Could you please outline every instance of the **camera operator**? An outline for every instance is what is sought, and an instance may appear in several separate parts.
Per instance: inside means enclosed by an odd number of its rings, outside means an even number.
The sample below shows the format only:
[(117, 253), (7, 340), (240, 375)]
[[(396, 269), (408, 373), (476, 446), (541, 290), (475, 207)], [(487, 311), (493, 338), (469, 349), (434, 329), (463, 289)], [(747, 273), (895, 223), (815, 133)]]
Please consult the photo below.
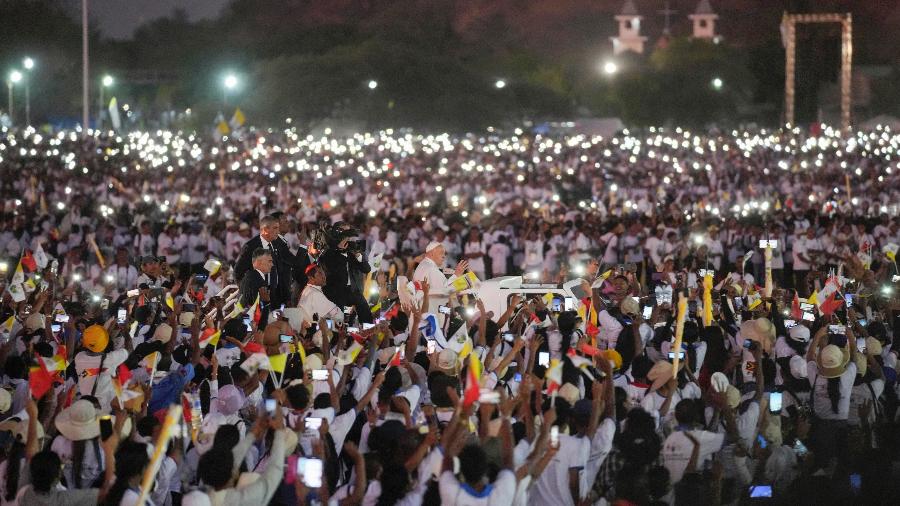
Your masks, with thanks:
[(328, 274), (326, 284), (323, 290), (324, 294), (333, 302), (340, 307), (352, 306), (356, 308), (356, 312), (361, 323), (372, 323), (372, 316), (366, 300), (361, 291), (359, 284), (354, 282), (354, 276), (364, 275), (372, 269), (363, 257), (365, 249), (365, 241), (355, 240), (359, 233), (340, 221), (332, 227), (328, 239), (328, 249), (319, 257), (319, 264), (324, 266)]

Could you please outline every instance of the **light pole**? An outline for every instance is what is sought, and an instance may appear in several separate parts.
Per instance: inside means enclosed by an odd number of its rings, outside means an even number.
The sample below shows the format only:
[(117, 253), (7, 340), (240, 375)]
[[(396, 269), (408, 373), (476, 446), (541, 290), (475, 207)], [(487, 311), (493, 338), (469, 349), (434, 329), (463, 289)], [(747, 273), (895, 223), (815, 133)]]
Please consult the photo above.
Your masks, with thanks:
[(224, 77), (223, 82), (223, 103), (226, 108), (228, 104), (228, 95), (229, 91), (234, 90), (238, 85), (238, 79), (236, 75), (231, 72)]
[(25, 69), (29, 74), (25, 81), (25, 89), (26, 111), (26, 126), (30, 126), (30, 77), (31, 71), (35, 65), (35, 61), (29, 57), (25, 57), (23, 61), (23, 65)]
[(83, 74), (82, 78), (83, 90), (82, 99), (83, 103), (82, 112), (82, 134), (86, 135), (89, 128), (89, 59), (88, 4), (88, 0), (82, 0), (82, 54), (83, 66), (82, 70)]
[(99, 86), (99, 97), (98, 120), (97, 118), (98, 125), (98, 129), (102, 127), (105, 98), (104, 97), (105, 88), (110, 87), (114, 84), (114, 78), (107, 74), (102, 77), (101, 82), (101, 86)]
[(17, 70), (10, 71), (9, 77), (7, 81), (8, 89), (8, 109), (11, 123), (14, 123), (14, 95), (13, 91), (14, 85), (18, 83), (22, 80), (23, 76), (21, 72)]

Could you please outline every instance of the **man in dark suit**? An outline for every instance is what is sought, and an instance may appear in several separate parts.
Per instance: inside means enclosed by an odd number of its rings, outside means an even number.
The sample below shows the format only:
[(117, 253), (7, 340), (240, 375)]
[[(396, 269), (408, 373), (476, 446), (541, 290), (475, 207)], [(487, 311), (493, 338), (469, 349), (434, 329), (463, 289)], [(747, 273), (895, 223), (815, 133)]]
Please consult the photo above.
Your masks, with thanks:
[(273, 304), (271, 298), (273, 275), (274, 270), (271, 252), (264, 248), (258, 248), (252, 253), (251, 268), (244, 275), (240, 284), (239, 301), (244, 308), (248, 308), (255, 303), (258, 295), (260, 302), (259, 306), (261, 315), (259, 329), (265, 328), (270, 308)]
[(287, 244), (279, 235), (279, 223), (277, 217), (267, 216), (260, 220), (260, 233), (245, 243), (237, 260), (234, 267), (235, 281), (242, 283), (244, 275), (251, 270), (252, 259), (255, 251), (260, 248), (264, 249), (270, 252), (273, 264), (270, 275), (269, 285), (271, 289), (271, 304), (279, 307), (283, 304), (289, 304), (291, 297), (291, 273), (297, 258), (291, 253)]
[(372, 323), (373, 318), (367, 302), (356, 283), (353, 283), (352, 276), (358, 273), (363, 274), (370, 272), (371, 268), (360, 252), (347, 250), (350, 237), (336, 237), (337, 243), (331, 245), (320, 257), (318, 263), (324, 266), (328, 274), (326, 284), (323, 291), (327, 298), (340, 307), (351, 306), (355, 307), (360, 323)]

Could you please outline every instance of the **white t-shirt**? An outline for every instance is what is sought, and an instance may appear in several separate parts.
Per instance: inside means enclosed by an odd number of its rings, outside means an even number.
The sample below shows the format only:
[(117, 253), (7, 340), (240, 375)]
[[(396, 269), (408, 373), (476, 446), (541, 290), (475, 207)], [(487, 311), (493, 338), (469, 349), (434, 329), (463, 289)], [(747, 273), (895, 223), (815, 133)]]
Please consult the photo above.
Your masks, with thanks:
[(881, 379), (876, 379), (871, 382), (871, 388), (865, 383), (853, 386), (850, 398), (850, 403), (848, 415), (848, 423), (853, 426), (860, 426), (859, 407), (865, 402), (873, 403), (871, 411), (869, 415), (869, 422), (870, 426), (875, 423), (876, 416), (874, 402), (884, 392), (885, 382)]
[(807, 365), (808, 377), (812, 390), (810, 401), (815, 415), (822, 419), (833, 420), (847, 420), (849, 415), (851, 392), (857, 371), (856, 364), (851, 361), (847, 366), (845, 371), (839, 376), (840, 382), (840, 398), (838, 402), (838, 413), (833, 412), (828, 392), (828, 379), (819, 376), (816, 361), (809, 361)]
[[(662, 453), (664, 466), (669, 470), (671, 483), (677, 483), (682, 478), (692, 454), (695, 445), (686, 437), (682, 431), (677, 431), (668, 436), (663, 444)], [(698, 441), (699, 449), (697, 464), (697, 469), (702, 469), (704, 461), (720, 450), (724, 441), (725, 435), (702, 430), (691, 430), (691, 435)]]
[(467, 485), (459, 482), (451, 471), (443, 471), (440, 476), (439, 485), (441, 503), (446, 505), (469, 506), (492, 505), (504, 505), (511, 504), (515, 496), (516, 488), (516, 481), (515, 474), (507, 468), (499, 472), (495, 481), (487, 486), (479, 493)]
[(535, 483), (530, 493), (529, 504), (544, 506), (574, 506), (575, 502), (572, 497), (569, 485), (569, 471), (575, 470), (582, 474), (589, 458), (591, 449), (590, 441), (585, 438), (559, 434), (559, 450)]
[(611, 450), (616, 430), (615, 422), (610, 418), (605, 418), (598, 427), (590, 444), (590, 451), (587, 463), (584, 472), (581, 473), (581, 485), (580, 490), (582, 498), (586, 497), (601, 466)]
[(103, 370), (99, 371), (102, 355), (82, 351), (75, 356), (75, 367), (78, 378), (79, 393), (83, 396), (90, 395), (95, 381), (100, 378), (94, 395), (100, 403), (101, 411), (109, 412), (111, 402), (115, 395), (111, 380), (111, 371), (113, 371), (128, 358), (129, 353), (124, 348), (107, 353), (103, 363)]
[[(463, 254), (479, 254), (477, 253), (486, 254), (486, 249), (482, 241), (475, 242), (468, 242), (464, 243)], [(481, 257), (469, 259), (469, 269), (477, 274), (482, 278), (485, 271), (484, 255)]]

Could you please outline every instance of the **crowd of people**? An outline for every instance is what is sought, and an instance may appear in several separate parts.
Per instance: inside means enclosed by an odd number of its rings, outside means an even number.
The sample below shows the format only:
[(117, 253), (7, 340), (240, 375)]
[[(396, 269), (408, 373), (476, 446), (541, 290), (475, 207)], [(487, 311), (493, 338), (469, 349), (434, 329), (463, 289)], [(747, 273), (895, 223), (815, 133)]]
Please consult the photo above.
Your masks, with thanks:
[[(900, 137), (885, 129), (848, 134), (827, 129), (723, 132), (652, 129), (601, 136), (514, 132), (459, 136), (387, 131), (345, 137), (253, 130), (234, 138), (209, 139), (181, 132), (89, 133), (3, 130), (0, 140), (0, 372), (0, 506), (61, 504), (162, 505), (366, 504), (552, 505), (653, 504), (893, 504), (900, 489), (900, 427), (895, 339), (900, 326), (900, 277), (895, 258), (900, 242)], [(481, 300), (480, 282), (505, 275), (531, 289), (503, 301)], [(571, 298), (539, 293), (566, 284)]]

